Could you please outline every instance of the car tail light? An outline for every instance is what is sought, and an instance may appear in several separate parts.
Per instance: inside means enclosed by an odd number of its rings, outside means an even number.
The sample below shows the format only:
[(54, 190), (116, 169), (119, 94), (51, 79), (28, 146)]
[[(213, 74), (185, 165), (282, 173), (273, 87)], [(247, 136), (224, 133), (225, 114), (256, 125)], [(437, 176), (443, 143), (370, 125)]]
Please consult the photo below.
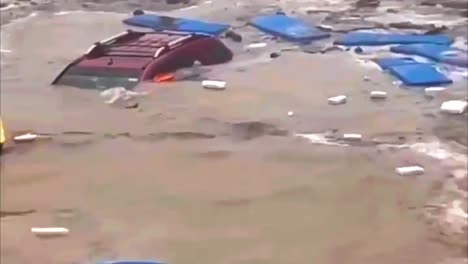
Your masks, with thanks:
[(170, 82), (175, 80), (175, 77), (173, 73), (163, 73), (156, 75), (153, 80), (155, 81), (153, 82), (159, 83), (166, 82)]

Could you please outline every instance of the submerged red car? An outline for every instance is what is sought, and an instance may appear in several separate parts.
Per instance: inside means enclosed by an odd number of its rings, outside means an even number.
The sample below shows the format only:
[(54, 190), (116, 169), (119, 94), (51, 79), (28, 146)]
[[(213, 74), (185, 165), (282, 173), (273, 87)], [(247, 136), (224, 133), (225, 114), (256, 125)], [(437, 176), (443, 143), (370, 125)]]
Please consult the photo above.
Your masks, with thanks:
[(152, 81), (156, 75), (163, 73), (169, 73), (185, 67), (190, 67), (197, 61), (204, 65), (210, 65), (228, 62), (232, 59), (233, 53), (218, 39), (210, 36), (176, 32), (137, 32), (128, 30), (116, 36), (96, 43), (83, 55), (68, 65), (56, 78), (51, 84), (56, 85), (67, 85), (82, 88), (103, 90), (114, 87), (124, 87), (128, 89), (134, 88), (139, 82)]

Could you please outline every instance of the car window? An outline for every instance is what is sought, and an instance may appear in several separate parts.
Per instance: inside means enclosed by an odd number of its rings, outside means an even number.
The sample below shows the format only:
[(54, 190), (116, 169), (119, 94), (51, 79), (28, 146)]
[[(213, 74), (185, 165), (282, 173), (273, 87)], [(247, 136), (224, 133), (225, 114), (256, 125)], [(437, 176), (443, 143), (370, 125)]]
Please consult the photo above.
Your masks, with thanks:
[(90, 89), (103, 90), (115, 87), (123, 87), (127, 89), (133, 89), (138, 83), (141, 71), (133, 70), (118, 71), (106, 69), (93, 69), (76, 67), (72, 67), (65, 72), (55, 84), (72, 86), (85, 89)]

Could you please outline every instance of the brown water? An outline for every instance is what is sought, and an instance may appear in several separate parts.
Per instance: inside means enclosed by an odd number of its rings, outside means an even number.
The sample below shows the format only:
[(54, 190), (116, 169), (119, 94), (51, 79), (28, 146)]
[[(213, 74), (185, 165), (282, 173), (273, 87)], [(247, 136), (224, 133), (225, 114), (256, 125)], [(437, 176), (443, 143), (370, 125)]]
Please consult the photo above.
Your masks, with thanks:
[[(31, 129), (40, 132), (58, 134), (51, 140), (19, 146), (1, 158), (1, 211), (37, 210), (33, 214), (4, 217), (1, 221), (1, 263), (67, 263), (106, 258), (156, 258), (172, 263), (419, 263), (439, 263), (444, 257), (462, 254), (434, 241), (422, 222), (419, 209), (425, 201), (432, 180), (442, 173), (431, 160), (409, 153), (382, 153), (371, 147), (338, 148), (313, 145), (291, 136), (296, 132), (322, 132), (336, 128), (341, 133), (360, 133), (367, 137), (391, 132), (393, 136), (423, 137), (431, 131), (430, 121), (421, 114), (432, 111), (438, 102), (425, 102), (418, 96), (394, 87), (389, 77), (377, 71), (357, 66), (353, 58), (345, 54), (311, 55), (288, 53), (268, 63), (254, 65), (255, 58), (267, 56), (269, 52), (245, 55), (247, 71), (234, 71), (237, 61), (230, 65), (221, 66), (214, 76), (228, 81), (228, 90), (221, 92), (204, 91), (197, 82), (182, 82), (157, 87), (149, 85), (141, 88), (152, 93), (134, 110), (112, 108), (105, 104), (96, 92), (63, 87), (52, 88), (48, 84), (67, 63), (89, 47), (90, 43), (121, 31), (123, 27), (115, 21), (124, 17), (113, 13), (59, 16), (43, 15), (1, 29), (7, 40), (1, 44), (11, 51), (2, 60), (2, 116), (9, 132)], [(64, 225), (71, 229), (71, 236), (41, 241), (29, 232), (32, 226)], [(426, 177), (413, 179), (396, 177), (393, 167), (415, 163), (427, 167)], [(389, 92), (391, 99), (377, 104), (368, 100), (368, 92), (377, 88)], [(327, 97), (346, 93), (351, 99), (345, 106), (330, 106), (326, 104)], [(372, 82), (363, 82), (363, 75), (371, 76)], [(288, 118), (286, 112), (295, 111), (295, 117)], [(414, 107), (423, 101), (426, 108)]]

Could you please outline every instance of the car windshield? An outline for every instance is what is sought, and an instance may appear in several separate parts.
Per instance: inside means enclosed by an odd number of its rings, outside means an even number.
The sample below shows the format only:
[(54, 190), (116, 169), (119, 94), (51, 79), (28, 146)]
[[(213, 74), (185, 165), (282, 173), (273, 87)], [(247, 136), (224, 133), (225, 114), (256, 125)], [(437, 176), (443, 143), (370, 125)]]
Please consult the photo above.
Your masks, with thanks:
[(126, 70), (104, 69), (93, 69), (74, 66), (68, 69), (59, 79), (55, 84), (72, 86), (85, 89), (90, 89), (103, 90), (115, 87), (123, 87), (127, 89), (133, 89), (138, 83), (141, 70), (134, 70), (130, 69)]

